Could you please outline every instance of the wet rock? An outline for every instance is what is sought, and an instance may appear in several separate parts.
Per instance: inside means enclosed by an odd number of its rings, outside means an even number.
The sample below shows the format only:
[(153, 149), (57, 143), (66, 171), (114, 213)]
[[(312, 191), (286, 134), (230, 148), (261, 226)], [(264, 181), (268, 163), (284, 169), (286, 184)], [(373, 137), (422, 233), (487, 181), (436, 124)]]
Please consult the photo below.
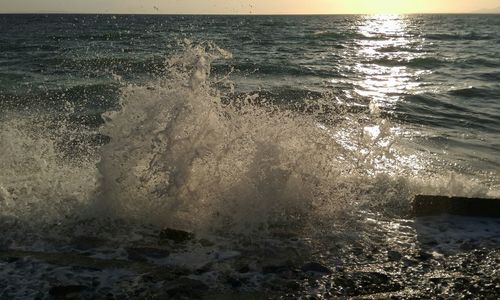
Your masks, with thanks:
[[(240, 291), (236, 291), (234, 292), (228, 292), (218, 293), (207, 295), (203, 295), (202, 299), (207, 300), (236, 300), (234, 299), (241, 300), (248, 300), (265, 299), (269, 299), (269, 295), (267, 295), (267, 293), (260, 291), (248, 292)], [(294, 298), (292, 299), (296, 299), (298, 298)]]
[(416, 256), (416, 258), (417, 258), (422, 261), (428, 260), (434, 257), (433, 256), (433, 255), (429, 253), (424, 251), (420, 251)]
[(212, 268), (213, 264), (210, 262), (208, 263), (207, 263), (195, 270), (195, 274), (200, 275), (209, 272)]
[(246, 273), (250, 272), (250, 267), (247, 265), (242, 265), (244, 266), (240, 266), (237, 271), (240, 273)]
[(446, 278), (436, 277), (431, 277), (433, 278), (429, 278), (429, 281), (435, 284), (440, 284), (444, 282), (445, 279), (446, 281)]
[(336, 266), (335, 268), (335, 272), (343, 272), (345, 271), (345, 267), (343, 266)]
[(324, 274), (332, 274), (332, 270), (329, 268), (319, 263), (315, 262), (309, 262), (302, 266), (301, 269), (304, 272), (312, 272)]
[(431, 240), (427, 242), (426, 245), (430, 247), (434, 247), (439, 245), (439, 242), (438, 242), (434, 240)]
[(276, 292), (280, 292), (280, 293), (287, 290), (286, 283), (286, 282), (283, 278), (279, 277), (274, 277), (276, 278), (269, 279), (264, 282), (263, 281), (263, 286), (267, 289)]
[(210, 247), (214, 246), (214, 243), (211, 241), (207, 239), (200, 239), (198, 242), (204, 247)]
[(277, 274), (286, 272), (290, 270), (289, 266), (285, 265), (270, 265), (262, 267), (262, 273), (265, 274)]
[(147, 261), (148, 258), (158, 258), (156, 259), (168, 257), (170, 254), (169, 250), (159, 248), (143, 247), (132, 247), (130, 248), (126, 248), (127, 256), (128, 254), (128, 259), (136, 261)]
[(49, 295), (54, 299), (69, 299), (77, 297), (79, 293), (80, 293), (86, 289), (87, 287), (80, 285), (62, 285), (60, 286), (55, 286), (50, 288), (49, 291)]
[(418, 265), (419, 263), (420, 262), (412, 258), (404, 258), (403, 261), (405, 267), (409, 267)]
[(381, 293), (393, 292), (401, 290), (402, 286), (398, 283), (391, 280), (390, 277), (382, 273), (374, 272), (356, 272), (352, 273), (345, 273), (332, 279), (334, 289), (330, 291), (343, 296), (357, 296)]
[(389, 260), (392, 261), (400, 261), (402, 258), (402, 254), (396, 251), (389, 250), (387, 255)]
[(470, 279), (466, 278), (456, 278), (454, 281), (453, 288), (458, 291), (462, 291), (466, 289), (470, 284)]
[(97, 272), (102, 271), (102, 268), (100, 268), (93, 266), (85, 266), (73, 265), (72, 267), (71, 265), (71, 270), (77, 272)]
[(92, 280), (92, 288), (96, 288), (96, 287), (100, 286), (101, 283), (99, 278), (97, 277), (93, 277)]
[(232, 277), (228, 277), (226, 281), (232, 288), (238, 288), (242, 286), (243, 284), (239, 279)]
[(364, 248), (360, 246), (356, 246), (352, 248), (351, 251), (355, 256), (360, 256), (364, 254)]
[(286, 286), (288, 289), (295, 290), (299, 290), (301, 287), (300, 283), (296, 282), (298, 281), (291, 280), (293, 281), (288, 281), (286, 282)]
[(477, 246), (474, 242), (469, 241), (465, 241), (467, 242), (464, 242), (460, 245), (460, 249), (464, 251), (469, 251), (473, 250), (478, 247)]
[(282, 239), (287, 239), (291, 240), (293, 239), (298, 240), (298, 234), (292, 231), (290, 231), (282, 229), (274, 229), (271, 233), (274, 237)]
[(466, 216), (491, 217), (493, 218), (500, 217), (500, 199), (471, 198), (423, 195), (418, 195), (414, 197), (413, 206), (413, 211), (415, 216), (419, 217), (433, 215), (448, 214)]
[(21, 258), (17, 257), (5, 257), (1, 258), (1, 260), (7, 263), (12, 263), (16, 262)]
[(186, 231), (169, 228), (165, 228), (160, 232), (159, 237), (160, 239), (169, 240), (173, 241), (177, 243), (181, 243), (186, 242), (193, 239), (194, 238), (194, 234)]
[(87, 236), (77, 236), (72, 239), (71, 243), (76, 249), (84, 251), (97, 248), (102, 247), (106, 245), (106, 241), (97, 237)]
[(155, 281), (153, 276), (147, 275), (149, 274), (145, 274), (140, 277), (142, 281), (147, 282), (153, 282)]
[(174, 282), (170, 282), (165, 285), (165, 290), (167, 294), (171, 297), (176, 297), (183, 296), (191, 298), (195, 298), (200, 296), (205, 292), (209, 290), (209, 287), (202, 282), (197, 280), (192, 279), (185, 277), (183, 277)]

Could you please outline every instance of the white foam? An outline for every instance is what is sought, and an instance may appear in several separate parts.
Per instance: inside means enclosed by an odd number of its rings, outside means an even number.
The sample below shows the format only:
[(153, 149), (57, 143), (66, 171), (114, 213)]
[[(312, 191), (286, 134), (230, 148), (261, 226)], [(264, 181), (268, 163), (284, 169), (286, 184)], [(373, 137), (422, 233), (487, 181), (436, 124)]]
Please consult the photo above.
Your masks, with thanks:
[[(352, 209), (359, 201), (370, 202), (387, 195), (372, 187), (380, 181), (377, 174), (388, 171), (401, 175), (384, 178), (387, 182), (378, 189), (390, 188), (391, 182), (398, 186), (406, 172), (406, 167), (397, 163), (402, 157), (392, 147), (397, 136), (390, 134), (390, 124), (387, 120), (347, 118), (336, 114), (328, 115), (329, 122), (318, 122), (319, 113), (307, 114), (291, 111), (269, 104), (257, 94), (239, 98), (230, 94), (225, 96), (230, 101), (223, 101), (219, 91), (211, 87), (208, 76), (211, 60), (230, 57), (228, 53), (212, 45), (207, 45), (189, 46), (184, 53), (167, 61), (170, 75), (156, 83), (154, 87), (130, 86), (124, 89), (120, 109), (105, 115), (106, 123), (101, 132), (112, 137), (111, 142), (103, 147), (99, 169), (102, 175), (100, 209), (121, 216), (152, 221), (160, 224), (199, 230), (214, 227), (243, 230), (256, 228), (271, 221), (276, 222), (297, 220), (311, 214), (331, 214), (339, 210)], [(377, 136), (365, 137), (366, 128), (378, 128)], [(411, 195), (405, 191), (394, 196), (405, 202)], [(330, 104), (328, 99), (323, 99), (321, 111)], [(349, 141), (351, 147), (346, 147), (340, 136)]]
[(112, 141), (98, 149), (98, 158), (78, 153), (68, 157), (60, 147), (61, 141), (71, 137), (72, 131), (62, 121), (51, 127), (38, 117), (17, 116), (0, 121), (1, 149), (0, 166), (0, 213), (5, 222), (7, 216), (32, 224), (57, 222), (81, 216), (115, 218), (200, 231), (262, 232), (269, 226), (283, 225), (290, 226), (304, 226), (322, 219), (335, 222), (337, 214), (367, 209), (400, 214), (408, 210), (410, 201), (415, 193), (451, 194), (464, 196), (494, 194), (478, 180), (435, 169), (430, 158), (401, 144), (401, 126), (372, 113), (349, 113), (338, 108), (336, 98), (326, 95), (314, 104), (319, 107), (311, 112), (286, 109), (271, 103), (260, 94), (242, 95), (222, 92), (212, 83), (225, 81), (210, 76), (210, 65), (214, 60), (230, 58), (231, 54), (209, 43), (194, 45), (188, 43), (185, 50), (166, 60), (166, 75), (142, 85), (123, 86), (119, 109), (104, 114), (105, 124), (99, 131), (110, 137)]

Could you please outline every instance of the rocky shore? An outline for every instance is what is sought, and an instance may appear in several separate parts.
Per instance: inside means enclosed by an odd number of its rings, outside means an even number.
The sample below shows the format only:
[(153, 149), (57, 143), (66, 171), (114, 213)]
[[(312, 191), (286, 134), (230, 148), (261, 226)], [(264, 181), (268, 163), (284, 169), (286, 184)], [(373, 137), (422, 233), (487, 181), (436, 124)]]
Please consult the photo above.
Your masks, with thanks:
[(362, 235), (349, 237), (339, 232), (310, 237), (280, 230), (261, 238), (208, 236), (200, 237), (188, 232), (172, 229), (142, 228), (140, 234), (134, 232), (135, 239), (128, 238), (126, 242), (95, 236), (75, 236), (69, 241), (48, 241), (38, 249), (30, 250), (25, 246), (11, 245), (0, 250), (0, 299), (262, 299), (479, 299), (497, 299), (500, 295), (500, 220), (450, 217), (429, 217), (416, 219), (386, 220), (366, 218)]

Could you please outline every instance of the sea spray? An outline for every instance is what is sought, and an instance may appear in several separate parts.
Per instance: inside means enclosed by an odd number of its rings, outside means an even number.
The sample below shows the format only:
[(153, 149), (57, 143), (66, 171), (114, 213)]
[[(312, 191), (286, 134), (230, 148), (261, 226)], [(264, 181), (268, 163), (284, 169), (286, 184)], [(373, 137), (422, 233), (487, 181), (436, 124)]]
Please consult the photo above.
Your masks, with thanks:
[(65, 143), (84, 133), (83, 128), (76, 136), (65, 121), (60, 120), (55, 121), (49, 116), (39, 114), (36, 118), (28, 115), (15, 114), (2, 117), (0, 124), (0, 185), (0, 213), (3, 221), (7, 218), (19, 220), (26, 224), (46, 224), (59, 221), (67, 217), (72, 217), (78, 214), (78, 210), (87, 205), (97, 186), (97, 170), (95, 166), (96, 161), (89, 151), (83, 151), (78, 146), (70, 150)]
[[(168, 75), (147, 86), (127, 86), (122, 91), (120, 109), (103, 115), (106, 122), (100, 132), (111, 137), (111, 142), (103, 146), (99, 170), (101, 174), (99, 205), (108, 214), (165, 225), (200, 230), (223, 228), (239, 231), (252, 230), (275, 223), (306, 222), (311, 215), (325, 214), (334, 219), (335, 211), (348, 211), (361, 202), (370, 202), (387, 195), (369, 186), (357, 183), (377, 181), (376, 175), (391, 164), (393, 170), (404, 171), (399, 165), (394, 165), (396, 154), (392, 147), (394, 137), (390, 133), (388, 121), (370, 120), (370, 115), (328, 115), (330, 125), (319, 121), (317, 112), (305, 114), (271, 104), (257, 94), (245, 95), (223, 95), (209, 83), (210, 63), (215, 59), (229, 58), (230, 54), (211, 44), (187, 45), (185, 52), (167, 61)], [(410, 195), (404, 188), (402, 194), (393, 195), (404, 204)], [(323, 105), (333, 106), (333, 102), (323, 99)], [(372, 133), (362, 124), (373, 124)], [(384, 177), (389, 182), (394, 181), (389, 177)]]
[[(1, 124), (1, 148), (0, 201), (2, 221), (15, 220), (44, 230), (43, 224), (71, 225), (81, 219), (122, 220), (143, 224), (153, 224), (206, 232), (263, 233), (268, 228), (277, 226), (319, 229), (322, 225), (341, 224), (357, 219), (361, 210), (397, 216), (408, 215), (413, 194), (420, 193), (481, 196), (491, 192), (479, 181), (437, 169), (431, 157), (413, 150), (402, 142), (404, 127), (381, 116), (375, 102), (370, 105), (370, 112), (353, 112), (346, 109), (327, 93), (317, 100), (283, 99), (280, 103), (291, 101), (304, 103), (296, 106), (276, 104), (263, 93), (238, 94), (229, 89), (221, 89), (220, 84), (233, 85), (209, 73), (213, 60), (230, 58), (231, 54), (210, 43), (187, 44), (184, 50), (166, 60), (164, 76), (154, 79), (143, 85), (122, 85), (119, 108), (103, 114), (104, 124), (97, 132), (91, 128), (70, 124), (71, 109), (56, 118), (52, 115), (3, 114)], [(110, 140), (103, 145), (93, 142), (97, 136), (106, 137)]]

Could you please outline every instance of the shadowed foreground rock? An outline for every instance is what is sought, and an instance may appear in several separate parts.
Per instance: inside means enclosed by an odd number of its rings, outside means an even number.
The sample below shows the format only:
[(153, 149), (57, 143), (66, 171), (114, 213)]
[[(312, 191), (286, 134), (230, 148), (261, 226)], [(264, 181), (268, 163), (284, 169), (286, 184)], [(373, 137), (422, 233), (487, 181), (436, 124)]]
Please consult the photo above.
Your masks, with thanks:
[(77, 285), (68, 285), (64, 286), (55, 286), (49, 289), (49, 295), (53, 297), (55, 299), (66, 299), (75, 298), (77, 299), (79, 293), (86, 289), (86, 287), (85, 286)]
[(484, 217), (500, 218), (500, 199), (471, 198), (439, 196), (421, 195), (417, 195), (414, 200), (413, 207), (414, 215), (418, 217), (423, 216), (446, 214), (465, 216)]
[(175, 242), (176, 243), (181, 243), (186, 242), (194, 238), (194, 234), (186, 231), (169, 228), (164, 228), (160, 233), (159, 238), (165, 240), (170, 240)]
[(315, 262), (310, 262), (308, 263), (307, 263), (300, 269), (304, 272), (312, 272), (324, 274), (332, 274), (332, 270), (329, 268), (319, 263)]
[(71, 266), (81, 268), (89, 269), (97, 271), (101, 271), (105, 269), (123, 269), (133, 271), (142, 274), (147, 274), (155, 280), (169, 280), (176, 279), (182, 276), (191, 274), (188, 270), (179, 267), (171, 266), (163, 266), (141, 261), (131, 261), (115, 259), (103, 259), (90, 257), (83, 255), (68, 253), (52, 253), (29, 251), (6, 250), (4, 251), (0, 251), (0, 260), (16, 261), (28, 257), (56, 265), (65, 266)]

